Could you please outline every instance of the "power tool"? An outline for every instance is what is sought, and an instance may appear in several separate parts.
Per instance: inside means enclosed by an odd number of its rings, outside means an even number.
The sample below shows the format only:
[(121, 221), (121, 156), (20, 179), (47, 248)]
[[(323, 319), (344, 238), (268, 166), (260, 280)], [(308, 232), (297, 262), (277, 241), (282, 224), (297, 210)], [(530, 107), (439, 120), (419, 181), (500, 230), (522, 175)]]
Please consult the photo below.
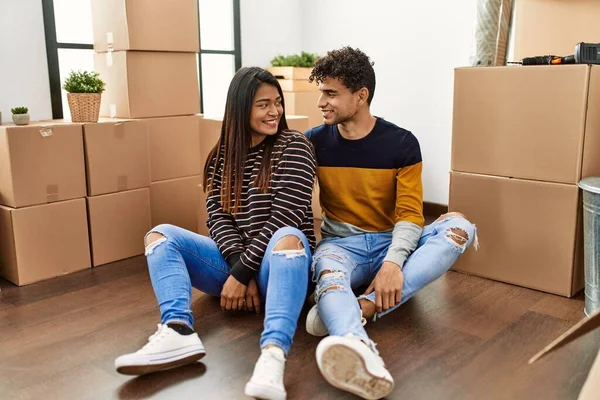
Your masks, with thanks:
[(562, 57), (554, 55), (550, 55), (531, 57), (527, 57), (517, 63), (524, 66), (537, 65), (552, 65), (575, 64), (600, 64), (600, 43), (588, 43), (580, 42), (575, 47), (575, 53), (576, 54)]

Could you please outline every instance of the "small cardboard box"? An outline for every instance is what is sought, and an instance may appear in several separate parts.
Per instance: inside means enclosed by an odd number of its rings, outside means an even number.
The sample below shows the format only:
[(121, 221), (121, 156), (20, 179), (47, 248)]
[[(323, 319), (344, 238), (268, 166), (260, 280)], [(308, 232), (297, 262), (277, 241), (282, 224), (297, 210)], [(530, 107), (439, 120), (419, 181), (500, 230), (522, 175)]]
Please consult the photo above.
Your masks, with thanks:
[(57, 124), (35, 123), (27, 126), (19, 127), (12, 125), (6, 125), (0, 126), (0, 204), (12, 207), (23, 207), (34, 205), (85, 197), (86, 187), (84, 155), (82, 133), (82, 126), (78, 124)]
[[(600, 311), (590, 317), (586, 317), (567, 331), (529, 360), (530, 365), (544, 356), (559, 349), (568, 344), (576, 340), (582, 336), (600, 327)], [(578, 400), (596, 400), (600, 398), (600, 352), (594, 362), (589, 372), (586, 380), (579, 395)]]
[(84, 137), (88, 191), (88, 195), (93, 196), (146, 187), (150, 186), (149, 145), (147, 124), (143, 121), (127, 121), (111, 122), (107, 121), (100, 123), (84, 125)]
[(312, 128), (323, 124), (323, 119), (322, 114), (317, 105), (321, 93), (318, 91), (311, 91), (307, 92), (284, 92), (284, 97), (286, 114), (308, 116), (308, 128)]
[(197, 188), (202, 182), (201, 174), (196, 176), (175, 179), (152, 183), (150, 187), (151, 205), (152, 225), (155, 226), (165, 223), (171, 224), (194, 232), (198, 232), (198, 203)]
[(600, 175), (600, 111), (600, 66), (569, 65), (561, 66), (494, 67), (486, 68), (459, 68), (455, 71), (454, 107), (451, 169), (455, 171), (573, 184), (577, 184), (582, 177)]
[(139, 255), (144, 254), (144, 236), (151, 228), (150, 188), (140, 189), (92, 197), (87, 197), (93, 263), (94, 267), (115, 261)]
[(600, 25), (597, 18), (600, 14), (600, 2), (596, 0), (518, 0), (515, 5), (514, 14), (514, 60), (508, 61), (517, 61), (527, 57), (549, 55), (565, 56), (574, 54), (575, 45), (580, 42), (596, 43), (600, 42)]
[(149, 128), (151, 181), (156, 182), (171, 179), (198, 175), (202, 174), (203, 162), (199, 151), (200, 145), (200, 124), (204, 119), (197, 115), (180, 117), (160, 118), (145, 120)]
[(92, 0), (92, 20), (94, 39), (94, 51), (99, 52), (129, 50), (156, 51), (190, 52), (195, 53), (199, 52), (198, 17), (198, 0)]
[(106, 83), (106, 90), (102, 95), (100, 115), (104, 117), (133, 118), (147, 118), (198, 114), (200, 110), (200, 99), (198, 83), (197, 60), (197, 55), (192, 53), (147, 52), (140, 51), (119, 51), (106, 53), (96, 53), (94, 57), (96, 70)]
[(449, 210), (463, 213), (477, 226), (480, 246), (476, 252), (474, 248), (468, 249), (453, 266), (454, 270), (564, 296), (571, 297), (583, 288), (583, 235), (580, 192), (576, 185), (515, 179), (456, 172), (451, 172)]
[(16, 209), (0, 205), (0, 275), (12, 282), (20, 286), (86, 269), (91, 267), (87, 216), (84, 198)]

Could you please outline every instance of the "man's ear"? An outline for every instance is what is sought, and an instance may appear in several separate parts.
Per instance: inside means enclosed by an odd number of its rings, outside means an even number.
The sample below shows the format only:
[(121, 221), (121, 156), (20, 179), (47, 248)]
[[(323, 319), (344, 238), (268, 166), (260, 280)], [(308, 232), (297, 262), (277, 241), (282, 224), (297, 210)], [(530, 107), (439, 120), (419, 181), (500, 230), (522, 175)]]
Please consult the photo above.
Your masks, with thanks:
[(357, 91), (359, 98), (359, 102), (361, 105), (364, 104), (368, 104), (369, 90), (365, 87), (362, 88)]

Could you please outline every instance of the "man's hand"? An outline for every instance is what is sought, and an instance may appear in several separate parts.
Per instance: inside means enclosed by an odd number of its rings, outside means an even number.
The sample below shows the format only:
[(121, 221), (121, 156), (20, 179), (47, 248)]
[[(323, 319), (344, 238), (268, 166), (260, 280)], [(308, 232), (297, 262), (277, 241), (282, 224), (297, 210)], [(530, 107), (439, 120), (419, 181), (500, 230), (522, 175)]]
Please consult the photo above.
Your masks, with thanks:
[(398, 265), (392, 262), (387, 261), (383, 263), (381, 268), (372, 282), (364, 294), (369, 294), (374, 291), (376, 300), (375, 304), (377, 312), (381, 312), (386, 311), (400, 302), (401, 298), (403, 283), (403, 275), (402, 271)]
[(223, 286), (221, 294), (221, 308), (228, 311), (233, 310), (242, 310), (244, 307), (244, 302), (246, 301), (246, 297), (247, 287), (234, 278), (231, 274)]
[(249, 283), (246, 293), (245, 311), (254, 311), (259, 315), (260, 309), (260, 301), (259, 294), (256, 281), (253, 278)]

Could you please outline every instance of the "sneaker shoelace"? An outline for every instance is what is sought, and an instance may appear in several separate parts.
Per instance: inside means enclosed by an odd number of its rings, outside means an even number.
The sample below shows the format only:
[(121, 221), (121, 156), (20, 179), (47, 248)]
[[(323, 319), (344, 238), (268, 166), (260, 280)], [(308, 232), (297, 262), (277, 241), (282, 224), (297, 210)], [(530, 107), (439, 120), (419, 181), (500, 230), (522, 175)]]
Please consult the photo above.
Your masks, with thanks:
[(157, 331), (148, 338), (148, 343), (142, 349), (146, 349), (155, 345), (163, 338), (164, 338), (167, 332), (168, 327), (167, 325), (157, 324)]

